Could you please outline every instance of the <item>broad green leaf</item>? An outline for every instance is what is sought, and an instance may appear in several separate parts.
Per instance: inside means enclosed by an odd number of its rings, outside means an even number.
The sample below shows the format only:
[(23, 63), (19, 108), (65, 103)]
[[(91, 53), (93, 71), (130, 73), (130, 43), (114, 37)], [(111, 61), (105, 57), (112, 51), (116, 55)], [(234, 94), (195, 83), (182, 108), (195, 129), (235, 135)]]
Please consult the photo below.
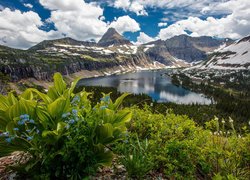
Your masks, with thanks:
[(47, 95), (43, 93), (42, 93), (36, 89), (29, 89), (38, 95), (38, 97), (44, 101), (44, 103), (49, 104), (53, 102), (51, 98)]
[(14, 96), (12, 92), (8, 93), (8, 101), (10, 105), (13, 105), (17, 103), (18, 101), (16, 97)]
[(112, 142), (113, 138), (114, 138), (113, 135), (113, 128), (112, 124), (107, 123), (107, 124), (97, 126), (95, 130), (95, 136), (94, 140), (95, 144), (100, 144), (98, 143), (105, 144)]
[(32, 100), (34, 96), (33, 97), (32, 89), (27, 89), (18, 97), (22, 97), (24, 99), (28, 100)]
[(59, 120), (57, 119), (61, 119), (62, 114), (64, 113), (67, 108), (68, 110), (69, 104), (68, 100), (63, 97), (61, 97), (59, 98), (50, 104), (48, 106), (48, 111), (49, 113), (53, 118)]
[(59, 73), (55, 73), (53, 79), (54, 77), (54, 86), (57, 92), (57, 94), (62, 95), (66, 89), (66, 84), (64, 80), (63, 79), (62, 75)]
[(10, 105), (10, 104), (7, 97), (2, 95), (0, 95), (0, 110), (3, 110), (4, 111), (8, 109)]
[(117, 111), (120, 106), (125, 97), (126, 97), (130, 94), (128, 93), (124, 93), (124, 94), (120, 96), (120, 97), (116, 99), (115, 103), (113, 105), (112, 109), (116, 111), (116, 109)]

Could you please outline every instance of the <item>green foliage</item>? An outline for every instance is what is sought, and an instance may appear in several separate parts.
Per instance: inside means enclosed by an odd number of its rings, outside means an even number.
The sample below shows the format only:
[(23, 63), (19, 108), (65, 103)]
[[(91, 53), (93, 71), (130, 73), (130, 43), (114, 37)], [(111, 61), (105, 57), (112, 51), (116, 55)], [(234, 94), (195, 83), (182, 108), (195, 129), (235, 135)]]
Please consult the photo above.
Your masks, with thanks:
[[(147, 105), (144, 109), (134, 108), (133, 113), (133, 117), (131, 121), (128, 125), (128, 129), (132, 138), (137, 133), (140, 141), (146, 138), (148, 139), (149, 144), (147, 152), (151, 160), (155, 165), (154, 171), (163, 172), (167, 178), (175, 178), (180, 179), (184, 178), (191, 179), (196, 179), (196, 177), (201, 177), (210, 179), (219, 172), (222, 177), (226, 177), (231, 175), (239, 179), (247, 179), (249, 176), (249, 162), (250, 153), (249, 148), (250, 147), (249, 132), (244, 135), (237, 134), (233, 126), (233, 120), (219, 122), (219, 118), (216, 118), (206, 125), (209, 129), (206, 130), (198, 126), (186, 116), (175, 115), (170, 110), (167, 115), (159, 114), (155, 114), (151, 112), (149, 107)], [(231, 126), (231, 130), (226, 131), (224, 126), (227, 124)]]
[(140, 142), (137, 136), (136, 135), (136, 139), (128, 139), (131, 141), (126, 140), (121, 144), (118, 147), (120, 154), (121, 152), (121, 156), (120, 160), (126, 169), (129, 177), (134, 178), (142, 179), (149, 171), (153, 169), (154, 163), (150, 157), (148, 149), (148, 144), (149, 146), (147, 139), (143, 141)]
[(0, 105), (0, 131), (2, 131), (0, 138), (0, 157), (5, 156), (15, 151), (22, 151), (30, 153), (31, 159), (19, 169), (19, 173), (28, 175), (32, 178), (63, 178), (80, 179), (95, 172), (98, 167), (111, 164), (113, 157), (113, 153), (109, 147), (122, 138), (122, 134), (127, 130), (125, 125), (131, 118), (131, 112), (128, 110), (118, 110), (124, 98), (129, 94), (124, 94), (114, 102), (110, 99), (109, 95), (103, 94), (103, 98), (93, 107), (88, 97), (92, 94), (84, 91), (73, 93), (77, 80), (72, 83), (71, 87), (67, 88), (62, 76), (57, 72), (54, 76), (54, 86), (50, 87), (47, 94), (42, 93), (35, 89), (30, 88), (17, 97), (13, 93), (9, 93), (8, 96), (1, 96)]

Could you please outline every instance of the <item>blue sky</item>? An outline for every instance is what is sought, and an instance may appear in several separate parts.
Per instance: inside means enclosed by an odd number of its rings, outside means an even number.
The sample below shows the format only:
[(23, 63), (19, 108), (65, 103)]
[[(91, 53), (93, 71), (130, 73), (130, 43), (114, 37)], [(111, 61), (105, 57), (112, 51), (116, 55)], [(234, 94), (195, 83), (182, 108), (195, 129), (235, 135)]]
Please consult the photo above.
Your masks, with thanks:
[(192, 36), (212, 36), (221, 38), (226, 37), (237, 39), (249, 34), (250, 26), (250, 5), (249, 0), (177, 0), (173, 1), (165, 0), (109, 0), (105, 1), (101, 0), (34, 0), (0, 0), (0, 44), (6, 45), (19, 48), (27, 48), (45, 39), (53, 39), (68, 36), (80, 40), (93, 40), (98, 41), (104, 32), (110, 27), (114, 27), (120, 33), (133, 42), (139, 44), (159, 39), (167, 39), (176, 35), (185, 34)]

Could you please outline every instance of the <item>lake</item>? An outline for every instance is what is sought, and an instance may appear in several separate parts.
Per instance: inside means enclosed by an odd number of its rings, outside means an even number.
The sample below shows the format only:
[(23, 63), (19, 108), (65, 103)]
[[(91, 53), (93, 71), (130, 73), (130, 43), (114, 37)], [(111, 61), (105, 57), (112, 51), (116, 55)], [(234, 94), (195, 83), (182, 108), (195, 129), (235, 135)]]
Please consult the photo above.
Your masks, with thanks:
[(154, 100), (158, 102), (173, 102), (179, 104), (190, 104), (194, 103), (201, 104), (211, 104), (212, 100), (206, 97), (202, 94), (193, 92), (189, 90), (177, 86), (171, 83), (170, 77), (161, 75), (167, 70), (159, 70), (157, 71), (144, 71), (134, 72), (123, 74), (100, 77), (81, 79), (78, 85), (81, 86), (94, 86), (111, 87), (115, 87), (118, 91), (123, 92), (128, 92), (136, 94), (140, 94), (143, 93), (149, 95)]

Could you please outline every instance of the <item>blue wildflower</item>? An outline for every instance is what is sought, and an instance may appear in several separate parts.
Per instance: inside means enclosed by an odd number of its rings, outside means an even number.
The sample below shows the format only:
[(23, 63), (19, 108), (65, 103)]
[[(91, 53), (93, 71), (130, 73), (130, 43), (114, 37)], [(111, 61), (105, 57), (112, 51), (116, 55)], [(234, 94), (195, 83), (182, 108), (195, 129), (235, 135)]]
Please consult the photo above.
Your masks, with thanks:
[(30, 119), (29, 122), (33, 124), (36, 122), (32, 119)]
[(28, 136), (27, 139), (29, 141), (33, 139), (33, 136)]
[(77, 121), (80, 119), (77, 117), (74, 119)]
[(107, 106), (101, 106), (100, 109), (103, 110), (107, 108)]
[(72, 112), (74, 115), (77, 115), (78, 111), (75, 109), (73, 109)]
[(65, 128), (68, 129), (71, 127), (68, 125), (66, 125)]
[(19, 131), (19, 128), (13, 128), (14, 131)]
[(19, 125), (23, 125), (25, 122), (26, 121), (20, 120), (19, 120), (17, 124)]
[(6, 138), (5, 141), (9, 143), (11, 143), (12, 139), (13, 138)]
[(28, 132), (28, 133), (32, 131), (29, 129), (27, 129), (26, 132)]
[(69, 124), (74, 124), (75, 122), (74, 118), (73, 120), (72, 118), (70, 121), (69, 119)]
[(36, 132), (38, 134), (41, 132), (37, 129)]

